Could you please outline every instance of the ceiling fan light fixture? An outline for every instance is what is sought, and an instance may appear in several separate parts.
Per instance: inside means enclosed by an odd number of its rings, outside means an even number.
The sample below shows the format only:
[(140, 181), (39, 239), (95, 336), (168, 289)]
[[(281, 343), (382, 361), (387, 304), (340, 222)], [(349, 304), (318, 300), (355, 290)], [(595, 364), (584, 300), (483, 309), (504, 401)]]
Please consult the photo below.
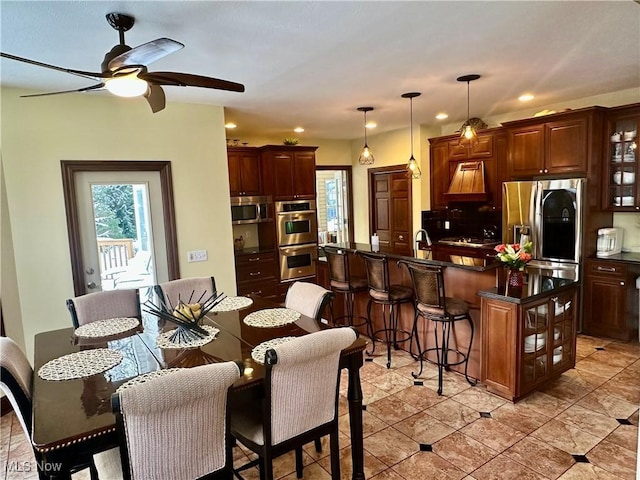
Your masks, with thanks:
[(414, 179), (419, 179), (421, 176), (421, 171), (419, 166), (413, 154), (413, 111), (412, 106), (413, 98), (420, 96), (422, 94), (419, 92), (410, 92), (401, 95), (402, 98), (409, 98), (410, 102), (410, 152), (411, 150), (410, 158), (406, 166), (407, 173)]
[(476, 130), (471, 123), (470, 112), (470, 89), (469, 85), (471, 81), (474, 81), (480, 78), (481, 76), (477, 74), (467, 74), (469, 75), (464, 75), (457, 78), (457, 81), (467, 83), (467, 120), (461, 129), (460, 138), (460, 143), (465, 143), (468, 145), (470, 145), (477, 141), (477, 134)]
[(364, 122), (365, 130), (364, 128), (365, 136), (365, 141), (364, 146), (362, 150), (358, 159), (358, 163), (361, 165), (370, 165), (374, 163), (375, 159), (373, 154), (368, 146), (367, 141), (367, 124), (366, 115), (368, 111), (374, 110), (374, 107), (358, 107), (357, 110), (364, 112)]
[(116, 76), (105, 81), (105, 88), (118, 97), (135, 97), (140, 96), (146, 93), (148, 89), (148, 84), (146, 81), (139, 78), (135, 75)]

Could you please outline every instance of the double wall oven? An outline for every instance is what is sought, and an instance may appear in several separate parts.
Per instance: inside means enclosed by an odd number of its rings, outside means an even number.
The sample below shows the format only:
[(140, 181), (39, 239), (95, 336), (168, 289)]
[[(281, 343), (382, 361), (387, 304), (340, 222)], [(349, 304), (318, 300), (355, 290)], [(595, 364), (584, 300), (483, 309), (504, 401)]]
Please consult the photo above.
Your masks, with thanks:
[(317, 228), (316, 205), (315, 200), (296, 200), (294, 201), (275, 201), (277, 239), (279, 248), (280, 272), (280, 277), (283, 282), (316, 275), (317, 246)]

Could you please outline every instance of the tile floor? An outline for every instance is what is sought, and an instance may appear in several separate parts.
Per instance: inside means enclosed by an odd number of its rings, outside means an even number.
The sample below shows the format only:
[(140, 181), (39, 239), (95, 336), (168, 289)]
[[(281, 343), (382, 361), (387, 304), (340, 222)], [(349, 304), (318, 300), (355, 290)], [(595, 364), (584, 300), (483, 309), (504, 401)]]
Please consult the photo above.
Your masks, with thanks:
[[(468, 480), (510, 479), (527, 480), (547, 479), (580, 480), (636, 479), (636, 458), (638, 442), (638, 408), (640, 401), (640, 346), (579, 335), (577, 347), (577, 366), (547, 388), (514, 404), (488, 393), (482, 385), (471, 387), (457, 374), (446, 374), (443, 397), (437, 395), (437, 370), (431, 366), (425, 367), (422, 386), (415, 385), (411, 375), (417, 364), (407, 353), (395, 352), (391, 370), (385, 369), (386, 357), (378, 357), (366, 362), (362, 370), (362, 386), (366, 407), (364, 415), (365, 478), (373, 480), (463, 479)], [(38, 479), (35, 473), (6, 472), (7, 462), (34, 460), (15, 415), (3, 416), (0, 425), (2, 479)], [(327, 443), (325, 438), (323, 452), (317, 455), (311, 443), (305, 450), (304, 478), (308, 480), (330, 480), (330, 466)], [(349, 424), (346, 401), (346, 382), (343, 378), (340, 411), (341, 478), (350, 479)], [(285, 455), (275, 462), (276, 478), (295, 480), (293, 455)], [(247, 460), (246, 452), (236, 447), (234, 454), (236, 466)], [(246, 480), (259, 479), (257, 468), (242, 473)], [(79, 472), (73, 480), (88, 480), (87, 472)]]

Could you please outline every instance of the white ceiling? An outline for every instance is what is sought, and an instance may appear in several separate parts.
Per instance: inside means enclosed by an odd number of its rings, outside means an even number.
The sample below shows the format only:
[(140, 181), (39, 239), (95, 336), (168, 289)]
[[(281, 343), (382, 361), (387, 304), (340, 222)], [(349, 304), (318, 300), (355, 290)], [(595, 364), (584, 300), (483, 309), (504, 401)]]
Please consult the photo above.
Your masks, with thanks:
[[(409, 104), (400, 94), (411, 91), (423, 92), (414, 102), (414, 123), (435, 124), (434, 114), (444, 110), (451, 116), (447, 122), (466, 119), (466, 84), (455, 81), (460, 74), (479, 73), (483, 77), (471, 85), (471, 117), (483, 117), (524, 108), (516, 98), (526, 91), (537, 95), (531, 107), (640, 87), (640, 5), (631, 0), (613, 1), (511, 1), (474, 2), (452, 1), (270, 2), (156, 1), (0, 1), (1, 51), (68, 68), (98, 72), (105, 53), (118, 43), (118, 34), (105, 21), (105, 13), (118, 12), (134, 15), (137, 24), (125, 36), (127, 44), (133, 47), (163, 36), (185, 43), (185, 48), (153, 64), (148, 70), (165, 70), (199, 74), (244, 83), (245, 94), (196, 88), (165, 87), (168, 112), (172, 101), (224, 105), (227, 119), (239, 124), (234, 137), (249, 133), (316, 138), (352, 139), (363, 136), (363, 118), (357, 106), (375, 106), (367, 118), (378, 122), (376, 133), (409, 126)], [(24, 87), (41, 91), (64, 90), (89, 86), (82, 78), (5, 59), (1, 61), (0, 79), (3, 86)], [(300, 136), (290, 130), (300, 124), (307, 130)], [(37, 97), (23, 100), (37, 103)], [(109, 95), (102, 92), (82, 95)]]

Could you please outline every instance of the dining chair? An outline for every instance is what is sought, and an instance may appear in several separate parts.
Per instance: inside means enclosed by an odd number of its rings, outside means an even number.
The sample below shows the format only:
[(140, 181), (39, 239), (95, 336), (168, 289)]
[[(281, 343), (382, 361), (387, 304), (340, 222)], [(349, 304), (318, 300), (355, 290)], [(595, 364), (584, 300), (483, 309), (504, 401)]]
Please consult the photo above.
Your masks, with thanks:
[(321, 321), (322, 314), (327, 306), (334, 298), (334, 294), (330, 291), (316, 284), (298, 281), (291, 284), (287, 292), (285, 299), (285, 307), (296, 311), (317, 321)]
[(341, 327), (316, 332), (296, 338), (268, 350), (265, 355), (265, 381), (261, 409), (257, 407), (246, 395), (231, 403), (231, 432), (234, 438), (258, 455), (258, 459), (247, 463), (235, 471), (241, 471), (259, 464), (261, 480), (273, 480), (273, 459), (290, 451), (295, 451), (297, 477), (302, 479), (302, 445), (320, 437), (329, 434), (332, 479), (340, 479), (340, 470), (338, 432), (338, 394), (340, 373), (339, 364), (341, 351), (353, 343), (359, 334), (351, 327)]
[(190, 303), (202, 302), (212, 296), (217, 294), (217, 291), (214, 277), (195, 277), (174, 280), (156, 285), (154, 288), (161, 306), (171, 311), (179, 302)]
[(229, 387), (242, 376), (244, 367), (241, 361), (230, 361), (183, 369), (164, 376), (160, 376), (112, 394), (112, 403), (119, 440), (119, 447), (96, 455), (95, 461), (100, 479), (115, 480), (191, 480), (203, 478), (230, 480), (233, 476), (231, 447), (233, 440), (230, 435), (227, 408)]
[(126, 317), (135, 318), (141, 321), (141, 313), (139, 289), (123, 289), (121, 290), (104, 291), (86, 294), (66, 300), (66, 304), (71, 316), (72, 322), (75, 328), (95, 321), (113, 318)]
[[(423, 359), (438, 366), (438, 395), (442, 395), (443, 387), (443, 369), (448, 371), (451, 366), (464, 364), (464, 375), (468, 383), (474, 387), (475, 383), (468, 377), (468, 364), (474, 336), (474, 325), (469, 312), (470, 308), (468, 303), (460, 299), (446, 296), (443, 268), (439, 266), (427, 266), (400, 260), (397, 264), (406, 266), (410, 274), (415, 292), (415, 314), (412, 338), (416, 340), (420, 365), (420, 371), (416, 374), (412, 372), (412, 377), (417, 378), (423, 373)], [(461, 321), (467, 321), (470, 332), (470, 340), (465, 352), (456, 347), (452, 347), (450, 342), (453, 324)], [(417, 328), (417, 322), (420, 317), (433, 323), (435, 347), (423, 349), (420, 344)], [(436, 352), (436, 362), (428, 358), (428, 352)], [(454, 357), (456, 361), (450, 361), (449, 357)]]
[[(9, 400), (14, 411), (32, 448), (38, 465), (43, 465), (43, 459), (41, 453), (35, 449), (31, 440), (32, 426), (32, 396), (33, 370), (27, 358), (15, 341), (7, 337), (0, 337), (0, 388)], [(70, 474), (88, 468), (90, 469), (90, 475), (92, 480), (98, 479), (92, 456), (88, 454), (77, 454), (76, 463), (70, 472), (60, 472)], [(50, 478), (38, 467), (38, 478), (42, 480)]]

